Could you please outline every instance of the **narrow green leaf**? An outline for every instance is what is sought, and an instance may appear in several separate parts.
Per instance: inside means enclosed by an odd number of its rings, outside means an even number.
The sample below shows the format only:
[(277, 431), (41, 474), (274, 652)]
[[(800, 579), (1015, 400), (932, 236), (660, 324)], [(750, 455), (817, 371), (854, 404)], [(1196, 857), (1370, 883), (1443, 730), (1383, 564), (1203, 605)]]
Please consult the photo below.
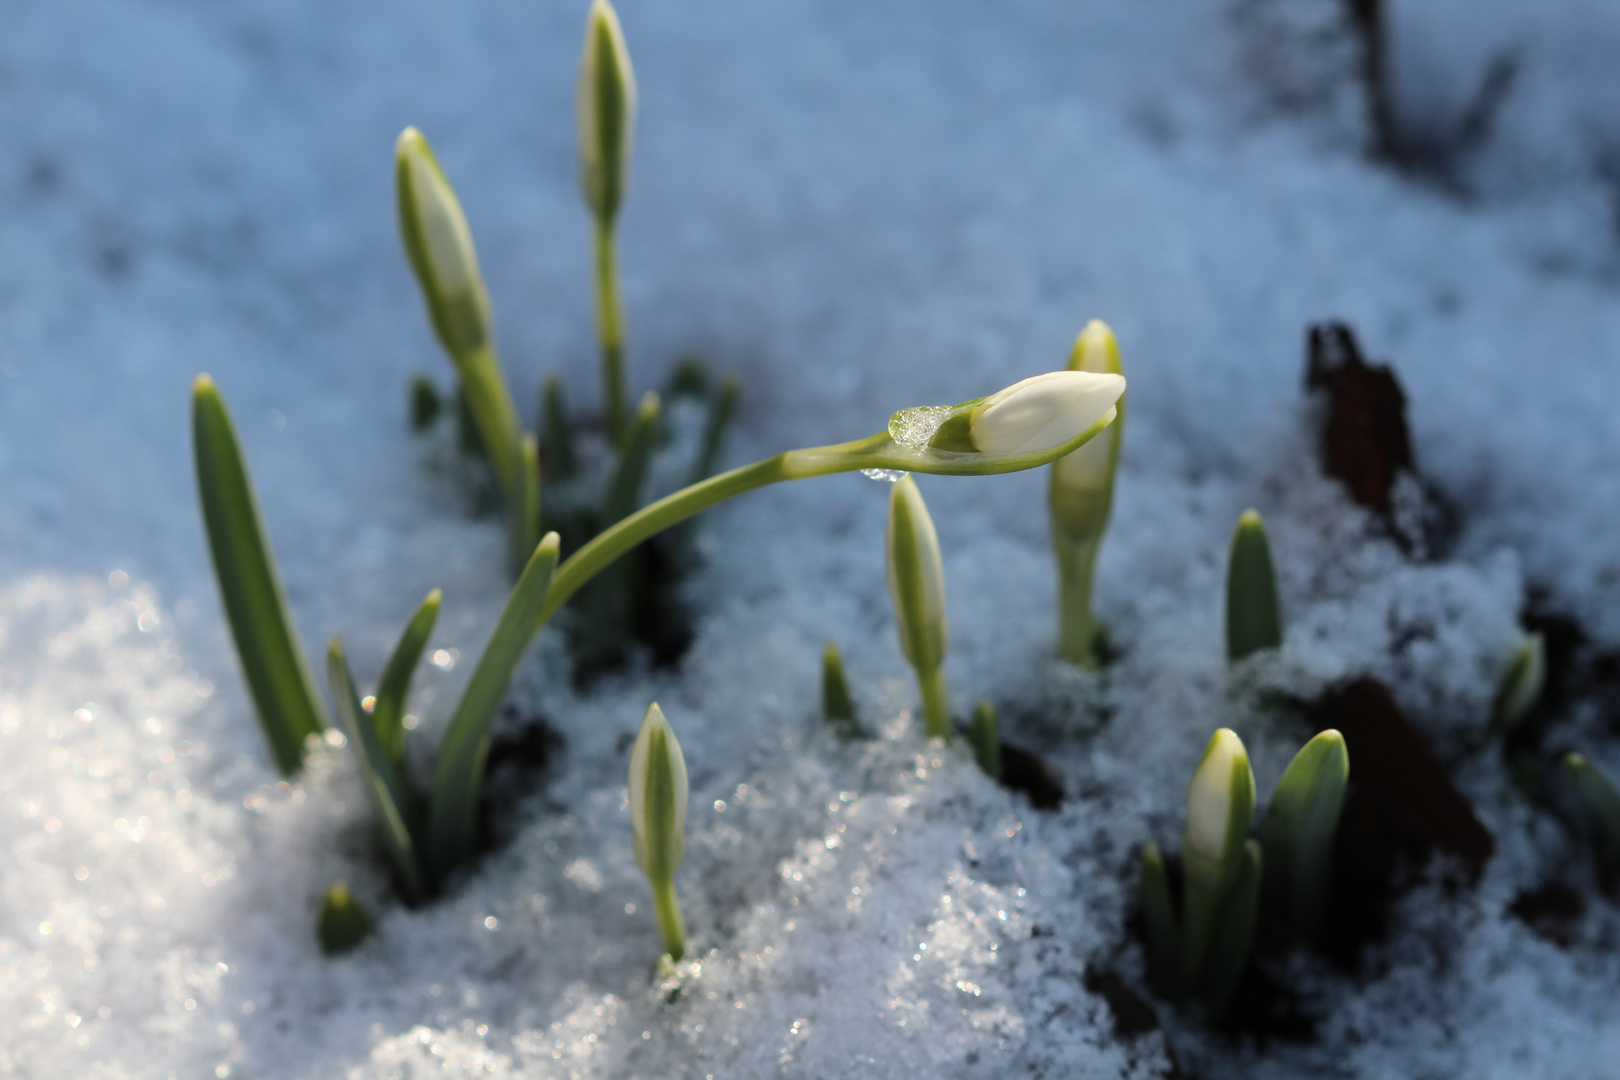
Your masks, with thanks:
[(193, 385), (193, 430), (196, 473), (205, 527), (221, 596), (241, 665), (260, 723), (281, 772), (289, 776), (302, 766), (305, 739), (326, 729), (326, 717), (293, 622), (232, 419), (216, 384), (206, 375), (199, 375)]
[(1157, 844), (1149, 840), (1143, 847), (1141, 854), (1139, 898), (1145, 928), (1148, 977), (1150, 984), (1157, 993), (1168, 1000), (1177, 1000), (1181, 996), (1180, 933), (1173, 904), (1170, 883), (1162, 854)]
[(993, 780), (1000, 780), (1000, 747), (998, 718), (995, 708), (989, 701), (981, 700), (976, 707), (969, 726), (969, 740), (980, 768)]
[(1319, 927), (1331, 881), (1333, 850), (1349, 773), (1349, 759), (1345, 741), (1338, 731), (1329, 729), (1318, 734), (1298, 752), (1280, 779), (1260, 828), (1260, 838), (1266, 853), (1265, 891), (1272, 909), (1282, 914), (1306, 939), (1313, 939)]
[(439, 416), (442, 406), (438, 392), (431, 379), (424, 375), (417, 375), (411, 381), (409, 391), (410, 426), (413, 431), (422, 432), (430, 428)]
[(406, 713), (410, 682), (436, 621), (441, 601), (441, 590), (435, 589), (428, 594), (403, 631), (388, 661), (378, 688), (372, 715), (372, 725), (379, 743), (388, 759), (403, 773), (406, 736), (403, 720)]
[(739, 386), (737, 378), (732, 375), (723, 381), (717, 397), (711, 405), (705, 428), (701, 450), (689, 482), (696, 483), (713, 474), (727, 430), (733, 417), (739, 393)]
[(610, 486), (603, 512), (603, 529), (607, 528), (633, 513), (638, 507), (656, 438), (660, 414), (660, 400), (656, 392), (647, 392), (639, 404), (623, 443), (623, 450)]
[(823, 714), (827, 722), (837, 728), (842, 735), (849, 737), (859, 733), (853, 704), (846, 680), (840, 650), (835, 642), (829, 640), (824, 647), (822, 673)]
[(706, 362), (699, 354), (687, 353), (678, 357), (674, 368), (666, 381), (665, 396), (671, 398), (682, 396), (703, 398), (708, 396), (709, 380)]
[(576, 470), (573, 427), (568, 417), (561, 380), (554, 374), (547, 376), (544, 385), (542, 409), (546, 459), (550, 475), (558, 481), (572, 477)]
[(1505, 735), (1518, 725), (1538, 703), (1544, 689), (1546, 674), (1545, 647), (1543, 634), (1531, 632), (1524, 637), (1504, 668), (1493, 703), (1491, 730), (1494, 734)]
[(558, 557), (559, 537), (554, 531), (543, 538), (517, 582), (449, 724), (435, 766), (425, 831), (425, 853), (433, 878), (441, 880), (473, 855), (476, 849), (478, 801), (488, 755), (493, 718), (544, 605)]
[(1564, 758), (1563, 768), (1584, 811), (1599, 862), (1607, 871), (1620, 870), (1620, 792), (1602, 771), (1581, 754), (1571, 753)]
[(324, 894), (317, 924), (317, 937), (323, 951), (331, 956), (352, 950), (373, 931), (372, 921), (343, 881), (332, 883)]
[(518, 455), (515, 471), (516, 479), (515, 495), (509, 508), (510, 516), (509, 526), (513, 563), (512, 571), (515, 576), (520, 573), (531, 555), (540, 535), (541, 517), (538, 445), (534, 435), (524, 432), (516, 448)]
[(426, 895), (416, 842), (413, 834), (411, 800), (404, 778), (385, 752), (363, 710), (348, 667), (340, 638), (334, 635), (328, 649), (328, 677), (339, 717), (357, 755), (376, 814), (380, 833), (401, 890), (410, 903), (419, 903)]
[(1228, 569), (1226, 631), (1228, 657), (1234, 663), (1258, 650), (1281, 646), (1283, 635), (1274, 568), (1263, 520), (1257, 512), (1251, 509), (1242, 514), (1233, 535)]
[(1211, 1019), (1218, 1018), (1225, 1012), (1247, 966), (1257, 925), (1263, 878), (1262, 844), (1250, 838), (1245, 844), (1236, 875), (1221, 904), (1217, 920), (1217, 930), (1209, 950), (1200, 987), (1200, 995)]

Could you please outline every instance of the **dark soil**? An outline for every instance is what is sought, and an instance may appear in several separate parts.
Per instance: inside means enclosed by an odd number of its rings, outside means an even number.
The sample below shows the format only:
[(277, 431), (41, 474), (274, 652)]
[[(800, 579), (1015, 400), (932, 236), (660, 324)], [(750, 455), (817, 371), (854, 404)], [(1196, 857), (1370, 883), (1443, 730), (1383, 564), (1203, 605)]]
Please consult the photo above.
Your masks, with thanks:
[(1009, 790), (1023, 793), (1036, 810), (1054, 811), (1061, 805), (1064, 795), (1063, 788), (1045, 762), (1033, 753), (1003, 741), (1000, 745), (1000, 784)]
[(563, 737), (546, 717), (540, 716), (520, 716), (508, 705), (503, 708), (497, 732), (491, 743), (479, 808), (481, 842), (484, 854), (498, 850), (511, 840), (522, 822), (517, 810), (529, 794), (540, 787), (550, 766), (560, 759), (564, 746)]

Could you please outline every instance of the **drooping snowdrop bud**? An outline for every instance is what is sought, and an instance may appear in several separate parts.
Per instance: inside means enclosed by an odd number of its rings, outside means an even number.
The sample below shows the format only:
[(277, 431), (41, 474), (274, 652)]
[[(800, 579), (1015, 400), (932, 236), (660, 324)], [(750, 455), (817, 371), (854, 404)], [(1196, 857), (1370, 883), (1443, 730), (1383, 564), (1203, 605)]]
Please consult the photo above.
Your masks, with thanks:
[(586, 202), (600, 221), (607, 222), (614, 218), (627, 185), (633, 138), (636, 91), (632, 68), (616, 12), (608, 0), (592, 0), (577, 90), (577, 115), (582, 185)]
[(1296, 754), (1279, 781), (1259, 830), (1266, 857), (1266, 890), (1273, 904), (1307, 939), (1315, 934), (1328, 895), (1332, 864), (1332, 855), (1349, 773), (1349, 757), (1345, 740), (1339, 732), (1331, 729), (1318, 733)]
[(1226, 637), (1229, 660), (1236, 662), (1261, 649), (1278, 647), (1282, 644), (1283, 634), (1274, 568), (1264, 521), (1256, 510), (1248, 509), (1241, 515), (1231, 542), (1227, 581)]
[(917, 673), (923, 698), (927, 735), (948, 739), (950, 732), (949, 703), (941, 670), (948, 642), (942, 562), (936, 530), (914, 480), (907, 474), (892, 486), (887, 533), (887, 579), (895, 608), (902, 651)]
[(468, 224), (455, 193), (445, 177), (425, 137), (412, 126), (403, 130), (396, 143), (396, 187), (401, 230), (407, 253), (424, 294), (434, 328), (448, 352), (457, 359), (483, 346), (490, 338), (491, 311)]
[(1108, 415), (1125, 390), (1125, 378), (1116, 374), (1064, 370), (1031, 377), (995, 393), (973, 407), (967, 418), (967, 433), (972, 449), (980, 453), (1007, 455), (1047, 451), (1075, 439)]
[(1187, 816), (1182, 848), (1184, 887), (1183, 920), (1183, 968), (1190, 984), (1201, 968), (1221, 902), (1236, 873), (1253, 816), (1254, 779), (1245, 747), (1237, 734), (1224, 727), (1213, 734), (1188, 787)]
[(1504, 735), (1525, 719), (1538, 702), (1544, 689), (1546, 674), (1545, 646), (1543, 635), (1539, 633), (1530, 633), (1523, 638), (1503, 670), (1493, 705), (1492, 731)]

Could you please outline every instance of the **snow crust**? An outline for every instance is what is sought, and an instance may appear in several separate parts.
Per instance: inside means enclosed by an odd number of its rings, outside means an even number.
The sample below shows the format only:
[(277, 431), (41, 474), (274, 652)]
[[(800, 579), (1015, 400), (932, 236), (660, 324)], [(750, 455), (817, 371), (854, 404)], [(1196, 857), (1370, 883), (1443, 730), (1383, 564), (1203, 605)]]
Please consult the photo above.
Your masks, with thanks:
[[(277, 783), (251, 718), (214, 593), (192, 491), (185, 394), (197, 370), (214, 374), (236, 413), (307, 648), (341, 632), (360, 681), (371, 682), (420, 595), (442, 586), (446, 606), (415, 694), (417, 752), (431, 746), (505, 595), (503, 525), (473, 513), (455, 461), (405, 433), (404, 382), (417, 369), (447, 378), (394, 232), (390, 146), (406, 123), (423, 128), (468, 210), (517, 398), (532, 413), (543, 373), (559, 370), (575, 403), (595, 402), (586, 218), (578, 196), (571, 104), (584, 5), (13, 4), (0, 55), (0, 493), (0, 1074), (36, 1077), (1156, 1076), (1167, 1068), (1166, 1040), (1199, 1076), (1592, 1076), (1620, 1060), (1620, 919), (1597, 901), (1569, 951), (1534, 936), (1505, 907), (1573, 855), (1564, 830), (1526, 805), (1477, 739), (1532, 585), (1609, 645), (1620, 644), (1620, 433), (1610, 79), (1595, 76), (1620, 14), (1597, 2), (1498, 11), (1425, 0), (1391, 3), (1404, 107), (1439, 124), (1505, 41), (1524, 56), (1491, 138), (1460, 166), (1472, 198), (1367, 161), (1353, 43), (1332, 5), (767, 5), (620, 5), (641, 91), (640, 135), (622, 228), (631, 382), (651, 386), (677, 352), (695, 348), (745, 386), (730, 461), (881, 431), (894, 408), (966, 400), (1061, 364), (1087, 317), (1107, 318), (1120, 338), (1132, 410), (1096, 603), (1125, 654), (1100, 677), (1051, 660), (1054, 618), (1042, 475), (919, 480), (944, 546), (956, 711), (995, 700), (1008, 738), (1043, 754), (1069, 795), (1052, 815), (987, 782), (963, 748), (924, 744), (882, 579), (886, 485), (850, 475), (766, 490), (710, 515), (699, 532), (698, 639), (677, 673), (639, 669), (576, 692), (556, 629), (542, 635), (512, 689), (513, 715), (547, 717), (566, 745), (540, 785), (507, 808), (516, 834), (435, 905), (411, 912), (388, 900), (347, 748), (329, 745), (296, 784)], [(1088, 962), (1141, 975), (1127, 932), (1137, 845), (1180, 835), (1185, 785), (1211, 729), (1228, 724), (1246, 739), (1263, 799), (1298, 745), (1261, 703), (1363, 672), (1385, 679), (1432, 739), (1499, 843), (1477, 890), (1409, 895), (1391, 937), (1355, 979), (1303, 962), (1297, 983), (1327, 1019), (1314, 1046), (1233, 1044), (1161, 1009), (1168, 1031), (1125, 1040), (1081, 976)], [(1300, 377), (1304, 324), (1345, 317), (1405, 383), (1419, 466), (1463, 508), (1461, 539), (1447, 562), (1410, 563), (1314, 467)], [(661, 983), (650, 901), (632, 856), (624, 780), (630, 737), (655, 698), (683, 742), (693, 790), (681, 891), (695, 960)], [(1265, 513), (1281, 578), (1286, 646), (1228, 678), (1220, 635), (1221, 576), (1231, 523), (1249, 505)], [(322, 958), (312, 931), (322, 889), (348, 879), (380, 928), (350, 957)], [(817, 719), (820, 646), (841, 643), (869, 741), (841, 744)], [(1620, 747), (1586, 716), (1593, 759), (1620, 773)]]

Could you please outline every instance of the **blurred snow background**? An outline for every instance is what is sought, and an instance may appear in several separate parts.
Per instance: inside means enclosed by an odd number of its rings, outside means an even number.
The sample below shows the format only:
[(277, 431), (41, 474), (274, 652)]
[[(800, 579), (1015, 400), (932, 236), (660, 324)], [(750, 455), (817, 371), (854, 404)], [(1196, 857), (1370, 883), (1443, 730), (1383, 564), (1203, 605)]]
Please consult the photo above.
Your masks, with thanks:
[[(1182, 1061), (1204, 1075), (1592, 1076), (1620, 1057), (1618, 923), (1602, 904), (1566, 953), (1503, 914), (1512, 896), (1569, 854), (1562, 831), (1512, 796), (1496, 757), (1466, 754), (1530, 586), (1620, 644), (1620, 402), (1618, 10), (1606, 3), (1385, 2), (1382, 70), (1402, 167), (1372, 159), (1361, 42), (1340, 3), (759, 5), (622, 4), (643, 102), (622, 233), (632, 381), (654, 386), (676, 353), (696, 349), (745, 386), (731, 461), (876, 431), (894, 407), (967, 398), (1059, 364), (1085, 318), (1111, 321), (1132, 383), (1126, 458), (1098, 603), (1128, 652), (1104, 678), (1079, 677), (1051, 663), (1052, 593), (1041, 476), (923, 481), (946, 551), (957, 703), (997, 699), (1013, 739), (1048, 756), (1070, 797), (1049, 816), (918, 740), (882, 581), (883, 485), (845, 476), (752, 495), (706, 520), (698, 640), (679, 673), (636, 671), (576, 694), (555, 632), (541, 637), (512, 701), (551, 720), (567, 742), (509, 844), (432, 909), (388, 907), (368, 850), (365, 808), (342, 751), (277, 786), (236, 675), (194, 506), (186, 413), (190, 376), (212, 372), (234, 408), (307, 646), (341, 632), (365, 681), (424, 591), (442, 586), (447, 607), (417, 699), (430, 739), (506, 591), (501, 523), (477, 519), (404, 428), (404, 381), (417, 370), (446, 374), (395, 238), (390, 149), (404, 124), (425, 130), (467, 206), (494, 299), (506, 366), (521, 404), (557, 369), (577, 402), (595, 401), (586, 219), (577, 191), (571, 104), (584, 4), (8, 3), (0, 51), (0, 1071), (22, 1076), (700, 1076), (1157, 1076), (1167, 1066), (1162, 1035), (1116, 1039), (1108, 1006), (1081, 984), (1088, 959), (1134, 971), (1125, 933), (1137, 843), (1179, 834), (1183, 784), (1211, 728), (1238, 726), (1267, 793), (1297, 741), (1226, 691), (1218, 625), (1226, 534), (1245, 505), (1268, 514), (1290, 637), (1269, 678), (1300, 691), (1363, 670), (1387, 679), (1452, 761), (1500, 847), (1478, 890), (1455, 898), (1414, 897), (1369, 975), (1300, 974), (1328, 1017), (1320, 1044), (1255, 1049), (1171, 1027)], [(1344, 317), (1405, 382), (1419, 465), (1463, 510), (1451, 562), (1408, 564), (1311, 464), (1300, 382), (1304, 325)], [(653, 697), (672, 718), (693, 769), (692, 850), (680, 881), (701, 966), (673, 1004), (652, 980), (657, 936), (630, 852), (622, 786), (628, 737)], [(842, 746), (816, 728), (816, 663), (826, 637), (842, 641), (873, 742)], [(344, 960), (322, 959), (310, 930), (321, 889), (344, 875), (381, 917), (378, 937)], [(1506, 64), (1512, 70), (1477, 134), (1481, 90)]]

